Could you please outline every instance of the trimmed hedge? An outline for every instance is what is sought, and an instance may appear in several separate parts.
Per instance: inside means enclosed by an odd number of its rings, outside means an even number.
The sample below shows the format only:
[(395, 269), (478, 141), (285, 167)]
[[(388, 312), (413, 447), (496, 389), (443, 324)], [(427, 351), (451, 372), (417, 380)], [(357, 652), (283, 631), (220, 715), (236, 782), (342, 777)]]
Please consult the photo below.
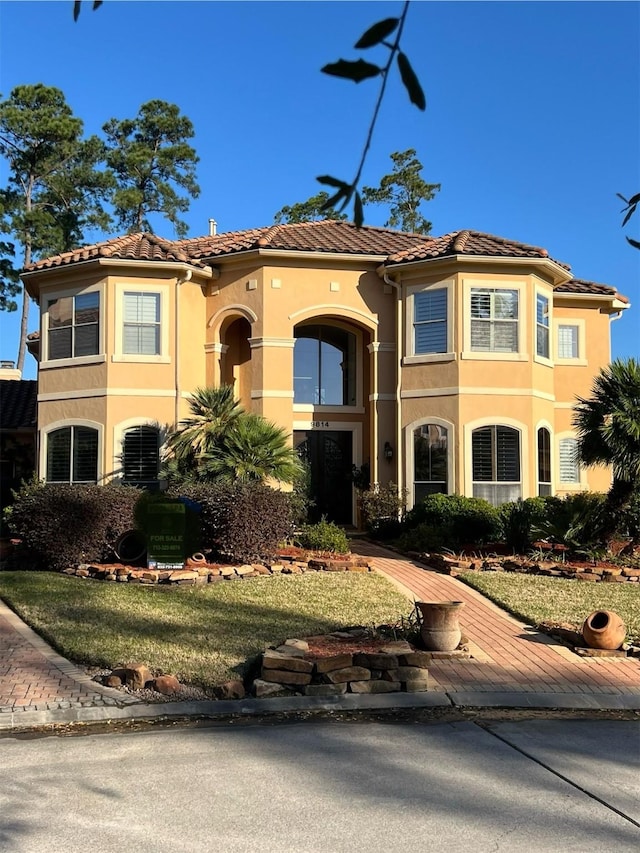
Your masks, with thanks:
[(217, 482), (206, 484), (183, 484), (170, 490), (169, 494), (174, 497), (183, 497), (195, 502), (200, 508), (201, 538), (200, 547), (206, 550), (210, 549), (218, 556), (233, 562), (251, 562), (274, 555), (281, 543), (293, 536), (294, 526), (293, 504), (289, 493), (279, 491), (261, 483), (242, 483), (238, 481), (232, 484)]
[(32, 483), (23, 486), (15, 495), (14, 502), (7, 512), (8, 525), (13, 534), (22, 540), (26, 558), (33, 568), (58, 570), (82, 563), (114, 559), (113, 547), (120, 536), (134, 526), (134, 508), (141, 492), (134, 487), (118, 485), (60, 484)]
[[(428, 550), (435, 550), (441, 548), (458, 549), (466, 545), (482, 545), (489, 542), (494, 542), (500, 538), (502, 527), (498, 509), (483, 499), (454, 495), (434, 494), (428, 496), (407, 513), (403, 526), (405, 531), (401, 537), (402, 543), (411, 543), (413, 538), (420, 540), (421, 544), (430, 542)], [(406, 544), (407, 550), (423, 550), (412, 544)]]

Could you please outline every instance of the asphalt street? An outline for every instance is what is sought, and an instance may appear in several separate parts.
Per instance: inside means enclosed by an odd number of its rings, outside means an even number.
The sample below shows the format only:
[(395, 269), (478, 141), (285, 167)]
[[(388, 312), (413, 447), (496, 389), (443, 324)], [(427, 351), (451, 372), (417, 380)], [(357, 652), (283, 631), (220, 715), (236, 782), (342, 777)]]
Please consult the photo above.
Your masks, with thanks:
[(388, 851), (392, 849), (461, 853), (612, 850), (619, 852), (640, 850), (640, 722), (540, 720), (479, 725), (472, 722), (441, 723), (315, 722), (162, 730), (76, 737), (5, 738), (0, 741), (0, 849), (6, 853), (93, 853), (205, 851), (232, 853), (261, 850), (276, 853), (340, 853)]

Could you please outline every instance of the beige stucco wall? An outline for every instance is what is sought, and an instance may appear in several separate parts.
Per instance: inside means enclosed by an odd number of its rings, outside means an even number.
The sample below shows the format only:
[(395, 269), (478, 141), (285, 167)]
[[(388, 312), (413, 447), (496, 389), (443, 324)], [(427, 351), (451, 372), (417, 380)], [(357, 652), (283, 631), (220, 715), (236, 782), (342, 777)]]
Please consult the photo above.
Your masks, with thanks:
[[(397, 341), (397, 292), (378, 277), (376, 261), (327, 257), (279, 256), (265, 252), (221, 263), (218, 277), (210, 280), (193, 270), (192, 280), (177, 286), (184, 269), (137, 266), (54, 270), (40, 276), (42, 310), (50, 294), (93, 288), (101, 291), (103, 325), (101, 354), (83, 364), (42, 364), (39, 376), (39, 427), (41, 435), (57, 424), (83, 421), (101, 425), (101, 476), (117, 475), (119, 444), (123, 429), (134, 424), (157, 423), (165, 432), (187, 413), (189, 392), (199, 386), (233, 380), (244, 405), (293, 433), (294, 429), (346, 428), (354, 432), (354, 464), (370, 461), (374, 477), (383, 483), (392, 480), (411, 486), (410, 447), (414, 427), (431, 421), (450, 426), (450, 490), (472, 494), (470, 436), (475, 425), (502, 424), (516, 427), (522, 435), (522, 496), (537, 494), (537, 430), (542, 425), (552, 432), (554, 492), (572, 491), (557, 482), (558, 460), (557, 437), (572, 435), (571, 415), (576, 394), (588, 396), (594, 374), (609, 361), (610, 321), (606, 302), (594, 298), (553, 293), (551, 276), (541, 265), (532, 270), (518, 264), (430, 263), (393, 276), (401, 285), (401, 341)], [(293, 343), (296, 324), (322, 320), (346, 326), (357, 335), (358, 381), (355, 407), (300, 406), (293, 401)], [(520, 351), (516, 356), (469, 352), (469, 288), (494, 283), (520, 292)], [(438, 358), (414, 358), (408, 348), (410, 298), (417, 288), (440, 285), (447, 287), (451, 320), (450, 353)], [(160, 358), (121, 357), (122, 291), (137, 288), (161, 292), (163, 341)], [(577, 322), (581, 331), (581, 357), (568, 364), (554, 358), (558, 322)], [(538, 291), (551, 299), (550, 335), (551, 358), (535, 357), (535, 310)], [(608, 470), (584, 471), (578, 488), (605, 490), (610, 482)], [(400, 382), (401, 412), (396, 416), (398, 358), (402, 359)], [(393, 462), (384, 459), (382, 450), (386, 441), (394, 448)]]

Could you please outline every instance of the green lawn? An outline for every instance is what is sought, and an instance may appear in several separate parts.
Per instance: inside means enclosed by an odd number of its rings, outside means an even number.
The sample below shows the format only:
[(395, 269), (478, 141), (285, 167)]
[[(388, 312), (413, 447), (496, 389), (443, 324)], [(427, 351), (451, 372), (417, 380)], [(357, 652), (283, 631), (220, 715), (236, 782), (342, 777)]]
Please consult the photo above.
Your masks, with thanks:
[(588, 615), (596, 609), (615, 610), (627, 626), (627, 640), (640, 640), (640, 585), (635, 583), (580, 582), (576, 580), (532, 575), (492, 572), (464, 572), (459, 578), (522, 620), (535, 625), (548, 620), (575, 624), (579, 629)]
[(413, 606), (387, 580), (378, 574), (322, 573), (264, 578), (179, 588), (118, 584), (85, 580), (52, 573), (28, 572), (0, 572), (0, 596), (30, 625), (66, 657), (81, 664), (113, 667), (134, 661), (146, 663), (152, 670), (172, 673), (185, 682), (209, 687), (239, 676), (246, 661), (270, 645), (291, 637), (308, 636), (350, 626), (394, 622), (411, 611)]

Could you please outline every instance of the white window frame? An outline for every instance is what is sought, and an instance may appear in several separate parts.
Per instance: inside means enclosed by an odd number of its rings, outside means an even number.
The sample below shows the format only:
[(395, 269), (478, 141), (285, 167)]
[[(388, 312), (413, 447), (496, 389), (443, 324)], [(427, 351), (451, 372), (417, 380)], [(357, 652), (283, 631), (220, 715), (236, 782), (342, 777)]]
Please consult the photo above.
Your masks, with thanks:
[[(461, 354), (461, 359), (496, 361), (527, 361), (529, 357), (527, 353), (527, 337), (525, 333), (527, 326), (527, 302), (525, 298), (526, 286), (524, 282), (516, 280), (463, 279), (463, 350)], [(518, 299), (518, 317), (515, 322), (517, 327), (518, 350), (514, 352), (480, 351), (471, 350), (471, 332), (472, 324), (471, 311), (472, 293), (473, 289), (488, 290), (499, 290), (516, 291)]]
[(556, 449), (558, 490), (563, 491), (582, 491), (585, 487), (585, 470), (577, 461), (575, 464), (576, 479), (566, 480), (561, 479), (563, 475), (562, 466), (562, 449), (563, 443), (570, 440), (574, 442), (578, 441), (574, 432), (565, 432), (557, 435)]
[[(586, 328), (584, 319), (564, 318), (559, 318), (554, 321), (554, 340), (555, 344), (554, 357), (555, 362), (559, 365), (574, 366), (587, 366), (586, 351)], [(578, 352), (576, 357), (570, 357), (566, 358), (561, 355), (560, 344), (559, 340), (560, 330), (564, 326), (573, 327), (577, 329)]]
[[(554, 474), (555, 464), (554, 441), (554, 433), (551, 424), (546, 421), (542, 421), (537, 424), (535, 430), (535, 460), (536, 482), (536, 495), (540, 497), (540, 485), (549, 486), (549, 494), (553, 496), (554, 490)], [(544, 429), (548, 432), (550, 445), (549, 449), (550, 481), (540, 481), (540, 470), (539, 447), (538, 437), (540, 429)]]
[(485, 417), (464, 424), (464, 480), (462, 493), (469, 497), (473, 497), (473, 468), (472, 435), (476, 429), (489, 426), (503, 426), (512, 428), (518, 431), (520, 435), (520, 478), (521, 494), (523, 498), (531, 493), (529, 487), (531, 481), (529, 468), (531, 455), (528, 450), (529, 446), (529, 425), (507, 416), (498, 415), (491, 417)]
[(363, 338), (361, 329), (352, 325), (345, 321), (336, 320), (323, 316), (315, 317), (311, 316), (300, 321), (294, 325), (292, 332), (293, 345), (291, 349), (291, 355), (292, 377), (294, 370), (295, 346), (295, 330), (297, 326), (310, 325), (335, 326), (355, 335), (356, 341), (355, 353), (356, 357), (355, 372), (355, 405), (330, 405), (307, 403), (293, 403), (292, 409), (296, 413), (337, 413), (364, 414), (363, 397), (363, 358), (362, 354)]
[[(96, 483), (100, 483), (104, 478), (103, 469), (104, 427), (102, 423), (80, 418), (70, 418), (53, 422), (49, 424), (41, 430), (41, 436), (39, 456), (39, 478), (46, 481), (47, 469), (47, 463), (48, 441), (49, 434), (63, 428), (76, 427), (86, 427), (97, 431), (98, 436), (97, 457), (97, 470)], [(71, 479), (68, 481), (56, 481), (56, 483), (67, 482), (72, 483)]]
[[(91, 286), (69, 288), (44, 292), (41, 298), (41, 328), (40, 332), (41, 348), (41, 360), (38, 366), (38, 370), (102, 363), (106, 361), (105, 348), (105, 338), (106, 318), (104, 285), (99, 283)], [(49, 302), (63, 298), (73, 298), (77, 296), (97, 292), (99, 296), (98, 345), (98, 352), (90, 355), (53, 359), (49, 359)]]
[[(533, 342), (534, 360), (539, 363), (549, 366), (553, 366), (554, 341), (553, 306), (552, 293), (544, 291), (536, 287), (534, 293), (534, 340)], [(538, 352), (538, 329), (541, 327), (546, 328), (547, 334), (547, 354)], [(547, 312), (546, 316), (547, 322), (546, 326), (538, 322), (538, 313), (537, 311), (539, 298), (546, 300), (547, 306)]]
[(447, 453), (447, 473), (446, 494), (452, 494), (455, 490), (455, 444), (456, 432), (455, 425), (451, 422), (438, 417), (427, 415), (412, 422), (404, 428), (405, 464), (405, 483), (411, 483), (407, 500), (407, 509), (411, 509), (414, 505), (414, 468), (415, 464), (413, 434), (416, 429), (427, 424), (434, 424), (448, 430)]
[[(405, 355), (403, 359), (403, 365), (434, 362), (442, 362), (455, 360), (456, 356), (453, 343), (453, 335), (455, 311), (454, 302), (455, 284), (453, 279), (436, 282), (428, 285), (422, 284), (409, 286), (406, 291), (405, 308)], [(416, 353), (415, 348), (414, 321), (414, 298), (416, 294), (445, 289), (447, 294), (446, 303), (446, 351), (441, 353)]]
[[(112, 470), (119, 482), (124, 482), (124, 464), (123, 460), (124, 444), (125, 435), (128, 431), (137, 427), (148, 427), (158, 430), (158, 474), (162, 466), (162, 460), (163, 454), (166, 444), (166, 427), (164, 427), (156, 420), (148, 418), (134, 417), (118, 423), (113, 427), (113, 459)], [(159, 475), (156, 482), (162, 482)]]
[[(165, 364), (170, 363), (169, 345), (170, 335), (170, 315), (169, 310), (170, 296), (169, 285), (164, 283), (141, 283), (134, 280), (117, 282), (115, 286), (115, 343), (114, 352), (111, 357), (112, 362), (159, 364)], [(160, 350), (159, 354), (124, 353), (124, 299), (125, 293), (148, 293), (160, 295), (160, 333), (159, 338)]]

